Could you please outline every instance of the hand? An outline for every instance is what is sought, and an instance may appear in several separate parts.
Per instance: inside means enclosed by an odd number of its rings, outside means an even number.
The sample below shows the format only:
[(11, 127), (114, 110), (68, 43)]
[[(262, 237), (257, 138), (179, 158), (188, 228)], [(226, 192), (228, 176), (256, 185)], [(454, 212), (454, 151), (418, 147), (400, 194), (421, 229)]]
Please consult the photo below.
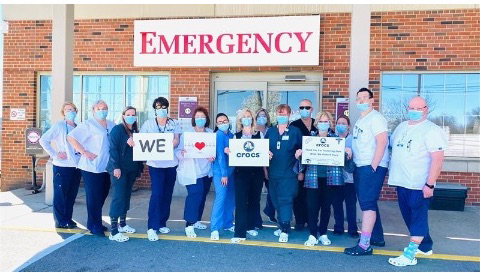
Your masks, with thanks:
[(88, 159), (91, 161), (92, 161), (98, 156), (88, 151), (84, 151), (83, 155)]
[(376, 173), (376, 170), (378, 166), (375, 166), (375, 168), (372, 164), (371, 167), (374, 173), (375, 171)]
[(273, 158), (273, 154), (270, 150), (269, 152), (269, 160), (270, 160)]
[(210, 162), (214, 162), (215, 158), (216, 157), (210, 157), (206, 159)]
[(171, 141), (173, 141), (173, 146), (176, 147), (178, 145), (179, 141), (179, 140), (175, 138)]
[(224, 153), (228, 155), (230, 154), (230, 150), (227, 146), (224, 150)]
[(429, 187), (425, 186), (423, 188), (423, 194), (424, 198), (431, 198), (433, 195), (434, 189), (430, 189)]
[(300, 172), (298, 175), (298, 181), (303, 181), (304, 179), (304, 173)]
[(347, 153), (347, 159), (351, 159), (352, 157), (352, 152), (351, 148), (345, 148), (345, 153)]
[(132, 137), (131, 137), (127, 140), (127, 144), (131, 147), (135, 147), (133, 146), (135, 145)]
[(118, 180), (121, 176), (121, 170), (119, 169), (114, 169), (113, 173), (114, 177), (116, 177)]
[(302, 149), (298, 149), (295, 153), (295, 158), (298, 159), (299, 159), (302, 154)]
[(67, 155), (66, 152), (58, 152), (57, 154), (57, 158), (60, 159), (65, 160), (67, 159)]
[(184, 158), (185, 156), (186, 150), (184, 149), (181, 150), (181, 154)]
[(225, 188), (227, 186), (228, 182), (228, 177), (222, 177), (221, 179), (221, 183)]

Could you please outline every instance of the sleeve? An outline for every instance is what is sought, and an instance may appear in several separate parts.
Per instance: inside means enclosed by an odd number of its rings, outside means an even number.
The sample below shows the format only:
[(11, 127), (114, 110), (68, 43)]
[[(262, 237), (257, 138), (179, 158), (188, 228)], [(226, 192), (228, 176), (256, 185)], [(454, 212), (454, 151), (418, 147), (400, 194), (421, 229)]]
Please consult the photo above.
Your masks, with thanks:
[(120, 128), (116, 127), (114, 127), (111, 134), (109, 138), (109, 147), (110, 161), (113, 165), (113, 169), (119, 169), (120, 167), (121, 145), (121, 141)]
[(269, 135), (271, 128), (267, 129), (267, 132), (265, 134), (264, 139), (269, 139)]
[(90, 134), (89, 128), (88, 127), (86, 123), (85, 122), (80, 124), (71, 131), (68, 135), (69, 136), (73, 138), (78, 142), (81, 144), (82, 144), (89, 138)]
[(397, 132), (397, 131), (401, 125), (400, 123), (395, 129), (391, 135), (389, 141), (389, 145), (393, 145), (394, 143)]
[(179, 143), (176, 149), (174, 149), (174, 153), (176, 157), (180, 160), (183, 160), (184, 158), (181, 153), (184, 147), (184, 135), (182, 134), (181, 133)]
[(216, 135), (216, 154), (217, 158), (220, 168), (222, 177), (226, 177), (228, 176), (227, 169), (227, 165), (225, 156), (224, 152), (225, 146), (225, 137), (222, 137), (221, 133), (218, 131)]
[(301, 132), (297, 129), (295, 132), (296, 137), (296, 141), (295, 150), (300, 149), (302, 149), (303, 136)]
[(55, 124), (55, 125), (42, 135), (39, 141), (40, 144), (43, 148), (49, 155), (49, 156), (53, 158), (55, 157), (57, 153), (56, 152), (51, 145), (51, 141), (58, 135), (59, 135), (59, 128), (58, 124)]
[(174, 120), (174, 133), (177, 134), (181, 134), (183, 131), (181, 126), (179, 122), (180, 121)]
[(448, 141), (446, 133), (439, 127), (435, 125), (435, 126), (430, 129), (425, 137), (425, 141), (427, 150), (429, 152), (443, 151), (447, 148), (448, 144)]
[(388, 132), (387, 122), (385, 118), (381, 116), (376, 116), (372, 121), (371, 126), (373, 135), (375, 136), (383, 132)]
[(145, 121), (140, 129), (140, 131), (138, 132), (143, 133), (149, 133), (148, 127), (149, 121), (148, 119), (147, 121)]

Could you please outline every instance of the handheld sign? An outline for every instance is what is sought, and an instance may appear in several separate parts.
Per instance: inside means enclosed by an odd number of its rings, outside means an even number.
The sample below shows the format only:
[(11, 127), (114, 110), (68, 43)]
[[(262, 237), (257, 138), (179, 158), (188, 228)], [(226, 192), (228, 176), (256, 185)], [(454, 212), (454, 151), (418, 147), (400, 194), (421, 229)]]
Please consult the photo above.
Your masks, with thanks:
[(136, 161), (163, 160), (173, 160), (173, 140), (174, 136), (173, 133), (134, 133), (133, 136), (135, 146), (133, 148), (133, 160)]
[(318, 137), (304, 136), (302, 146), (302, 164), (309, 165), (315, 165), (338, 166), (344, 166), (345, 146), (345, 139), (336, 137)]
[(262, 167), (269, 167), (269, 140), (265, 139), (229, 139), (229, 147), (230, 151), (229, 158), (229, 166), (239, 166)]
[(184, 135), (184, 140), (185, 158), (208, 158), (216, 156), (216, 133), (184, 132), (182, 135)]

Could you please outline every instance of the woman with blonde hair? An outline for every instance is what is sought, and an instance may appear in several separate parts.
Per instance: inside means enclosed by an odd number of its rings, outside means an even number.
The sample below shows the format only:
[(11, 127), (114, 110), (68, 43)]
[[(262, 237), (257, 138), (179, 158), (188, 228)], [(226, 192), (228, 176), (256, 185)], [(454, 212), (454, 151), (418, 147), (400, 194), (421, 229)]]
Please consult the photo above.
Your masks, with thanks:
[[(64, 119), (58, 122), (42, 135), (39, 141), (40, 144), (53, 160), (53, 177), (54, 191), (53, 210), (56, 228), (74, 228), (78, 225), (72, 220), (73, 207), (78, 191), (81, 176), (81, 172), (77, 167), (80, 155), (67, 141), (67, 135), (76, 127), (75, 118), (78, 111), (76, 106), (71, 102), (65, 102), (62, 106), (60, 112)], [(55, 148), (52, 147), (51, 141), (55, 142)]]

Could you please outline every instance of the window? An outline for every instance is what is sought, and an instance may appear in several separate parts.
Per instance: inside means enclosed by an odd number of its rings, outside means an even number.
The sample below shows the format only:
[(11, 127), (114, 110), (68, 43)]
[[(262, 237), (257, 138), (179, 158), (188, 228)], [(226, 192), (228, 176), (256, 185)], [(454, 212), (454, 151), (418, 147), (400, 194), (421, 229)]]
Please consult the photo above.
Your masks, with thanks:
[[(73, 101), (79, 110), (77, 117), (77, 122), (89, 119), (92, 115), (91, 108), (93, 103), (101, 98), (108, 104), (109, 112), (107, 119), (119, 123), (121, 119), (121, 114), (125, 106), (130, 105), (137, 109), (138, 121), (140, 127), (147, 119), (152, 118), (153, 114), (152, 103), (155, 98), (162, 96), (168, 99), (169, 93), (169, 77), (164, 75), (75, 75), (73, 79)], [(51, 75), (40, 75), (40, 82), (39, 126), (45, 133), (51, 126), (51, 112), (58, 112), (55, 110), (51, 110), (51, 96), (52, 80)]]
[(440, 126), (448, 134), (449, 146), (444, 155), (455, 157), (480, 157), (480, 73), (426, 73), (422, 74), (410, 73), (383, 73), (382, 78), (381, 111), (387, 117), (389, 132), (392, 132), (398, 124), (406, 119), (406, 109), (409, 101), (413, 96), (420, 95), (426, 99), (429, 110), (428, 119)]

